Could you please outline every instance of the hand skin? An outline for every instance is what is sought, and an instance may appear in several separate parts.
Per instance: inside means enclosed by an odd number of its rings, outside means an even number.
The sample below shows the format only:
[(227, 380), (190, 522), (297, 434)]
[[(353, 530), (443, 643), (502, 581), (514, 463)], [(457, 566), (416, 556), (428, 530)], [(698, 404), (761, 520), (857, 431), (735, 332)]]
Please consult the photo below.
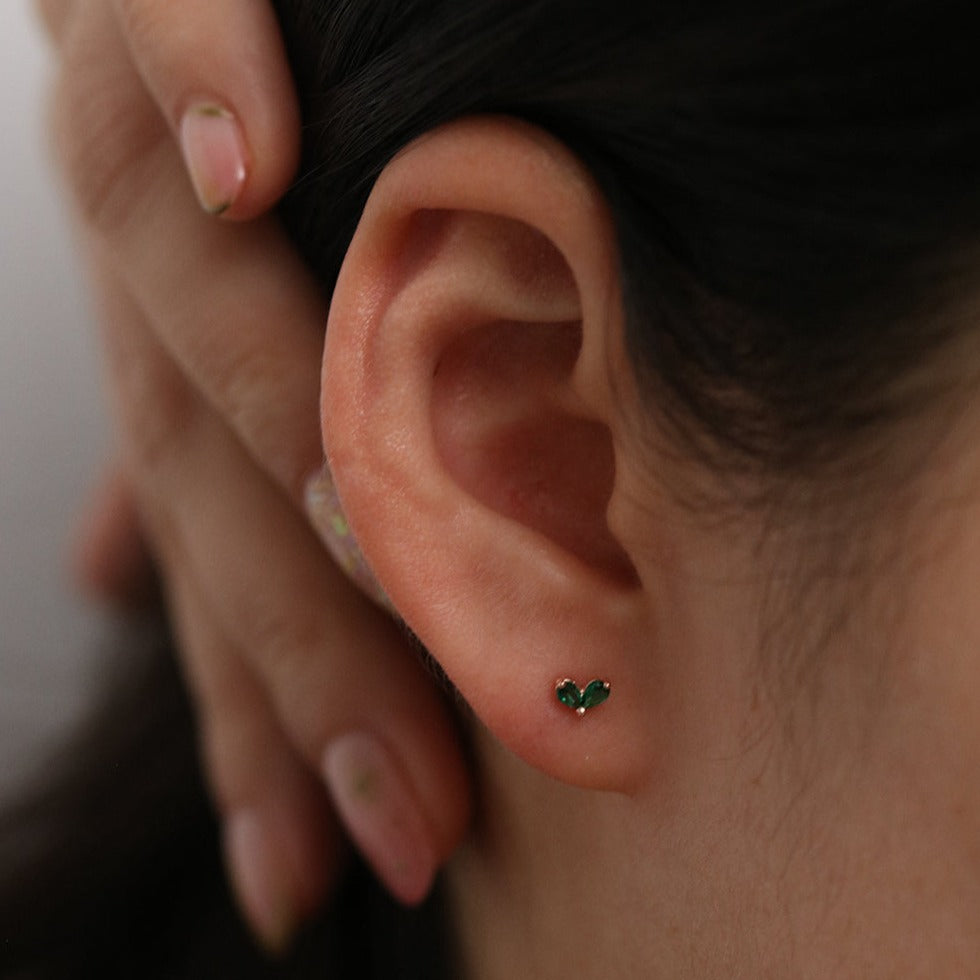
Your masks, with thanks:
[[(59, 72), (53, 107), (55, 142), (99, 300), (113, 405), (120, 432), (121, 458), (89, 512), (77, 553), (79, 576), (95, 591), (137, 601), (146, 591), (152, 555), (178, 636), (182, 665), (198, 708), (204, 757), (217, 807), (224, 819), (229, 868), (244, 912), (260, 940), (278, 950), (324, 899), (337, 866), (334, 800), (348, 829), (397, 898), (418, 901), (466, 829), (470, 805), (467, 779), (450, 714), (397, 627), (353, 588), (328, 557), (302, 511), (305, 485), (322, 463), (318, 417), (319, 369), (326, 312), (323, 301), (274, 220), (262, 216), (283, 191), (295, 167), (298, 127), (295, 102), (272, 10), (252, 0), (38, 0), (38, 10), (58, 50)], [(216, 132), (225, 182), (211, 185), (232, 196), (214, 207), (199, 171), (191, 181), (181, 149), (207, 157)], [(368, 774), (387, 790), (368, 802), (351, 799), (350, 787)], [(227, 166), (229, 147), (241, 153), (241, 168)]]

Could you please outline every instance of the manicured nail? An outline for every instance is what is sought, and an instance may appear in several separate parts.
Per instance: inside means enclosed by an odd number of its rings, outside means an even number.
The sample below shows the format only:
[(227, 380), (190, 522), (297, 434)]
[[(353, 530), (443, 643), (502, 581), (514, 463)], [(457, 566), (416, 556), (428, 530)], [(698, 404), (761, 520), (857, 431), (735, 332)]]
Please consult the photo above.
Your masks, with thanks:
[(329, 469), (326, 464), (321, 471), (309, 479), (305, 488), (305, 507), (308, 518), (325, 546), (336, 563), (367, 596), (387, 610), (393, 612), (392, 604), (372, 572), (352, 532), (343, 509)]
[(406, 904), (413, 905), (423, 900), (431, 888), (436, 868), (436, 861), (425, 822), (410, 786), (394, 761), (376, 738), (361, 734), (351, 734), (339, 738), (325, 751), (322, 772), (338, 812), (355, 844), (393, 895)]
[(233, 886), (246, 919), (263, 947), (272, 954), (280, 954), (286, 950), (300, 924), (291, 882), (283, 870), (273, 836), (269, 832), (258, 812), (244, 811), (231, 816), (226, 826), (226, 847)]
[(200, 104), (190, 107), (181, 122), (180, 138), (183, 155), (196, 193), (201, 205), (208, 213), (219, 215), (232, 206), (241, 194), (247, 178), (246, 151), (241, 129), (235, 117), (222, 107), (211, 104)]

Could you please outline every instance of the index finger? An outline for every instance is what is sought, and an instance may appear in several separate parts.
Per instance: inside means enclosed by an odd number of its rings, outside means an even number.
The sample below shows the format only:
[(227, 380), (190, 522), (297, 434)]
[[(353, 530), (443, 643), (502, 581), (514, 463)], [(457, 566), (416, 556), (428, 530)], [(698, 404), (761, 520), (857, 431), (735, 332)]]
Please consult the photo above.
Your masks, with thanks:
[(108, 0), (91, 0), (73, 15), (57, 93), (55, 123), (61, 159), (82, 225), (100, 253), (125, 281), (130, 294), (188, 378), (236, 432), (258, 463), (301, 505), (308, 476), (323, 465), (318, 406), (320, 365), (326, 310), (318, 288), (272, 217), (235, 227), (209, 219), (195, 205), (175, 147), (139, 80)]
[[(300, 126), (298, 106), (276, 15), (266, 0), (112, 0), (137, 69), (183, 149), (186, 161), (203, 206), (236, 219), (250, 218), (269, 209), (282, 195), (298, 164)], [(235, 192), (227, 201), (229, 187)]]

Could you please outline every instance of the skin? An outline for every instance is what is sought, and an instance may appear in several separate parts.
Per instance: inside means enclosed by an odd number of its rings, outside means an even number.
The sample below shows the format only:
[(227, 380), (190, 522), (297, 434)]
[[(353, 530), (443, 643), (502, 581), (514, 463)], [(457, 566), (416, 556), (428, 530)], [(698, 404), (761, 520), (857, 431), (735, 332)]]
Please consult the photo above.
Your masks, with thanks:
[[(544, 133), (508, 119), (474, 119), (429, 134), (395, 159), (374, 188), (333, 298), (324, 363), (324, 439), (350, 523), (386, 591), (474, 709), (470, 728), (480, 809), (474, 830), (446, 871), (466, 976), (483, 978), (576, 977), (966, 977), (980, 967), (980, 711), (980, 613), (972, 595), (980, 561), (980, 403), (971, 384), (880, 442), (896, 452), (875, 476), (902, 473), (885, 503), (837, 477), (837, 494), (773, 514), (720, 498), (716, 474), (685, 461), (639, 404), (623, 353), (617, 251), (601, 196), (576, 158)], [(552, 678), (595, 674), (611, 678), (610, 699), (581, 719), (555, 701)], [(575, 446), (541, 511), (521, 504), (543, 477), (538, 454), (568, 442)], [(582, 327), (574, 358), (554, 338), (572, 316)], [(593, 477), (606, 445), (615, 475), (597, 497)], [(693, 510), (674, 491), (681, 485), (719, 506)], [(811, 658), (807, 672), (778, 674), (792, 653)], [(933, 369), (945, 373), (976, 359), (962, 350)], [(828, 588), (813, 574), (826, 554), (836, 575)], [(602, 530), (611, 535), (636, 575), (613, 560)], [(911, 445), (920, 450), (918, 467), (905, 466)], [(569, 528), (593, 528), (585, 540)]]
[[(616, 256), (603, 203), (579, 165), (543, 135), (498, 121), (450, 129), (402, 156), (375, 190), (334, 298), (323, 368), (324, 439), (351, 522), (385, 590), (466, 697), (480, 816), (446, 873), (465, 977), (586, 977), (967, 977), (980, 965), (980, 858), (978, 617), (971, 589), (980, 559), (980, 407), (974, 397), (922, 423), (917, 436), (936, 449), (892, 496), (846, 530), (860, 545), (835, 587), (817, 589), (798, 569), (826, 556), (814, 547), (814, 530), (831, 539), (824, 512), (782, 514), (776, 523), (725, 501), (724, 522), (685, 507), (673, 491), (679, 485), (716, 500), (716, 478), (682, 461), (647, 418), (641, 445), (622, 352)], [(210, 742), (211, 773), (230, 817), (252, 753), (264, 754), (278, 782), (252, 789), (274, 812), (272, 839), (299, 842), (285, 871), (231, 855), (248, 915), (271, 942), (324, 885), (296, 873), (311, 852), (295, 830), (328, 815), (314, 772), (333, 771), (343, 816), (381, 800), (405, 800), (403, 783), (336, 736), (373, 727), (369, 718), (320, 723), (343, 708), (329, 703), (330, 680), (351, 670), (323, 648), (357, 649), (366, 632), (381, 663), (355, 699), (369, 706), (392, 669), (382, 627), (365, 604), (338, 643), (317, 642), (308, 662), (276, 647), (289, 668), (317, 681), (284, 697), (276, 659), (253, 649), (256, 621), (239, 622), (244, 589), (269, 582), (235, 582), (237, 570), (275, 557), (256, 529), (272, 518), (292, 529), (281, 567), (296, 602), (267, 597), (275, 616), (302, 616), (340, 586), (296, 517), (299, 485), (317, 460), (296, 449), (308, 427), (310, 338), (281, 332), (321, 317), (272, 233), (234, 240), (205, 223), (163, 224), (148, 201), (165, 199), (167, 215), (190, 215), (195, 204), (172, 143), (191, 92), (239, 109), (253, 164), (245, 195), (225, 215), (245, 219), (273, 199), (281, 184), (263, 168), (276, 156), (240, 92), (262, 93), (236, 76), (235, 58), (190, 58), (186, 35), (137, 29), (181, 5), (90, 2), (71, 30), (56, 24), (68, 78), (85, 93), (72, 51), (117, 51), (116, 70), (137, 64), (153, 96), (122, 118), (155, 119), (166, 162), (136, 173), (125, 208), (92, 208), (81, 164), (99, 154), (67, 155), (67, 165), (105, 282), (107, 339), (127, 446), (127, 475), (166, 576)], [(288, 393), (268, 380), (236, 386), (214, 356), (251, 332), (217, 332), (208, 351), (187, 345), (204, 315), (168, 319), (175, 294), (212, 296), (204, 287), (178, 292), (156, 241), (204, 242), (212, 272), (242, 256), (230, 244), (245, 239), (298, 304), (276, 323)], [(525, 324), (583, 322), (573, 370), (520, 347), (536, 328), (497, 338), (529, 375), (480, 374), (481, 348), (452, 313), (470, 289)], [(429, 802), (427, 828), (448, 855), (466, 791), (441, 782), (454, 768), (437, 728), (430, 742), (389, 702), (373, 721), (404, 718), (398, 772), (428, 773), (437, 784), (406, 795)], [(425, 282), (399, 282), (396, 244), (409, 216), (434, 206), (453, 214), (453, 263), (433, 262)], [(575, 445), (552, 507), (535, 507), (524, 436), (545, 416), (555, 426), (538, 445)], [(551, 242), (572, 275), (544, 275), (530, 250), (522, 289), (495, 259), (493, 243), (527, 244), (514, 222)], [(581, 720), (554, 700), (556, 677), (609, 677), (611, 699)], [(837, 618), (843, 602), (851, 613), (827, 638), (804, 679), (779, 675), (780, 656)], [(501, 429), (500, 406), (519, 407), (529, 426)], [(591, 464), (608, 457), (615, 479), (596, 487)], [(355, 836), (370, 855), (378, 840), (363, 822)], [(503, 219), (488, 237), (473, 212)], [(385, 831), (412, 834), (412, 822)]]
[[(578, 963), (581, 976), (630, 975), (657, 977), (968, 977), (980, 962), (976, 928), (980, 875), (978, 850), (976, 613), (964, 585), (976, 570), (976, 538), (959, 547), (946, 541), (912, 580), (902, 575), (880, 583), (922, 596), (900, 623), (889, 624), (879, 608), (845, 641), (824, 652), (835, 662), (820, 679), (824, 690), (819, 717), (808, 717), (801, 707), (761, 708), (750, 681), (758, 676), (747, 647), (729, 641), (745, 622), (683, 623), (678, 657), (695, 658), (696, 684), (685, 678), (687, 703), (662, 742), (658, 768), (644, 791), (620, 799), (577, 793), (537, 778), (485, 738), (478, 739), (481, 779), (492, 815), (485, 823), (506, 829), (478, 836), (450, 869), (472, 976), (503, 977), (522, 967), (534, 976), (559, 977), (568, 961)], [(884, 676), (867, 661), (868, 649), (884, 634), (891, 636), (896, 663)], [(970, 501), (955, 518), (975, 527), (976, 483)], [(784, 738), (781, 711), (797, 709), (793, 739)], [(726, 654), (745, 671), (722, 672), (713, 666)], [(946, 529), (921, 513), (929, 532), (946, 539)], [(858, 687), (879, 692), (873, 701), (852, 694)], [(765, 588), (759, 576), (747, 580), (748, 592)], [(796, 755), (802, 746), (808, 754), (804, 771)]]
[[(303, 919), (325, 900), (344, 849), (337, 825), (337, 790), (326, 761), (338, 740), (367, 733), (386, 747), (405, 790), (396, 805), (414, 815), (420, 853), (429, 856), (409, 880), (390, 873), (400, 863), (390, 841), (375, 842), (366, 857), (402, 901), (418, 901), (465, 829), (470, 809), (467, 779), (450, 715), (397, 628), (357, 593), (330, 560), (305, 509), (306, 482), (321, 471), (323, 457), (317, 423), (318, 373), (326, 311), (322, 299), (274, 221), (263, 216), (287, 185), (294, 169), (299, 135), (295, 100), (271, 9), (266, 4), (231, 0), (205, 4), (152, 0), (46, 0), (37, 6), (55, 45), (58, 67), (52, 107), (54, 141), (101, 314), (111, 396), (120, 435), (119, 455), (82, 526), (76, 564), (89, 591), (132, 602), (153, 591), (154, 567), (178, 635), (182, 665), (197, 706), (205, 764), (224, 827), (229, 870), (244, 912), (259, 938), (273, 950), (284, 946)], [(231, 192), (220, 221), (202, 209), (200, 165), (185, 154), (201, 144), (199, 130), (187, 141), (185, 119), (218, 119), (225, 141), (215, 186)], [(242, 155), (241, 181), (227, 183), (228, 132)], [(347, 807), (340, 820), (363, 842), (363, 819)]]

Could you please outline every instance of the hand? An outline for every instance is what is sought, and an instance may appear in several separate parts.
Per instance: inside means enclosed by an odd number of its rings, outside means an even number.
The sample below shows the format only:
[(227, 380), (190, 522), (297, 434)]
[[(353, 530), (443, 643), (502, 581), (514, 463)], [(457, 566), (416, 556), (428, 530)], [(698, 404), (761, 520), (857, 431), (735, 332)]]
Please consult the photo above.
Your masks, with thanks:
[[(302, 512), (305, 485), (321, 464), (317, 401), (325, 306), (275, 221), (261, 215), (284, 189), (296, 160), (297, 114), (274, 17), (265, 3), (245, 0), (47, 0), (39, 5), (59, 49), (61, 73), (54, 101), (57, 145), (102, 299), (110, 378), (123, 444), (122, 472), (88, 560), (111, 569), (146, 567), (138, 548), (143, 534), (156, 560), (180, 641), (183, 666), (198, 707), (206, 764), (224, 827), (231, 873), (247, 917), (266, 944), (278, 947), (323, 898), (336, 864), (330, 813), (337, 812), (356, 843), (394, 893), (406, 901), (418, 900), (464, 830), (470, 808), (466, 777), (449, 714), (395, 625), (355, 590), (329, 560)], [(196, 198), (178, 147), (194, 165)], [(223, 222), (204, 213), (200, 204), (225, 212)], [(113, 559), (106, 542), (114, 542), (125, 560)]]

